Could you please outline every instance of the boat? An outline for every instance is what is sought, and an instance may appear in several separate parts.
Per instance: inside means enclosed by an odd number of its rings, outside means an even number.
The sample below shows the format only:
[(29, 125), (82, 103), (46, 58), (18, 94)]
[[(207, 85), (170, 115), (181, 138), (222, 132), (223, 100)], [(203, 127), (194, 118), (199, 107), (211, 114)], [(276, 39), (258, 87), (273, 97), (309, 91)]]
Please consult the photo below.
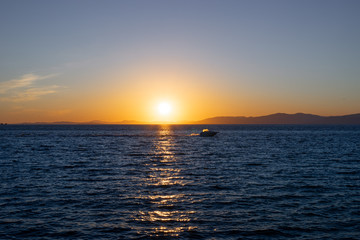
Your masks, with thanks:
[(201, 133), (200, 134), (201, 137), (210, 137), (215, 136), (218, 132), (207, 130), (209, 129), (203, 129)]

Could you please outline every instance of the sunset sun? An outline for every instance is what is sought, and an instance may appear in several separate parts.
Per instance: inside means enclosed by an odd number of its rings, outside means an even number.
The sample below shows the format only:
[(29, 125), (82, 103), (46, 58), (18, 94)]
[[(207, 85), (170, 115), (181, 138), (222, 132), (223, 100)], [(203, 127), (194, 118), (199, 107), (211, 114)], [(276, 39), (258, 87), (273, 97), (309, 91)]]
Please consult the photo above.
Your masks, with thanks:
[(160, 104), (159, 102), (157, 109), (159, 114), (162, 115), (168, 115), (170, 114), (172, 110), (172, 106), (167, 102), (161, 102)]

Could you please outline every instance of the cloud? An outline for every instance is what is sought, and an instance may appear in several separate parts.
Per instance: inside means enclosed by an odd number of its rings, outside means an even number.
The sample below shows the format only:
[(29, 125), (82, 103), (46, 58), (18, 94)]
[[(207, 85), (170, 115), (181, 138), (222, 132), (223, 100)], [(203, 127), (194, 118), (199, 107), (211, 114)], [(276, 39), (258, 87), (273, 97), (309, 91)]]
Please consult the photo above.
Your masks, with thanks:
[(39, 98), (41, 96), (53, 93), (55, 93), (55, 91), (59, 87), (55, 85), (54, 86), (50, 86), (39, 88), (30, 88), (18, 93), (14, 95), (3, 98), (0, 98), (1, 100), (6, 101), (19, 102), (35, 100)]
[(53, 74), (47, 75), (42, 76), (33, 74), (26, 74), (18, 79), (14, 79), (0, 83), (0, 101), (10, 101), (14, 102), (29, 101), (37, 99), (41, 96), (53, 93), (55, 93), (55, 91), (59, 87), (55, 85), (51, 86), (38, 87), (34, 87), (35, 82), (41, 80), (51, 78), (57, 76), (57, 74)]
[(10, 90), (12, 89), (25, 87), (30, 85), (36, 81), (50, 78), (55, 76), (58, 74), (52, 74), (43, 76), (32, 74), (26, 74), (21, 77), (22, 78), (16, 79), (14, 79), (0, 83), (0, 94), (5, 93)]

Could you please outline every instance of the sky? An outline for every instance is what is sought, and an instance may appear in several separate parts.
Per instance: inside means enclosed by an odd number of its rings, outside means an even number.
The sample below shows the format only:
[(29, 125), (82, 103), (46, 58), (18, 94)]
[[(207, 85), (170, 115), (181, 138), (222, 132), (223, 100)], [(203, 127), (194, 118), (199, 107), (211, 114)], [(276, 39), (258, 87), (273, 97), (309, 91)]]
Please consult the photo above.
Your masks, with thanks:
[[(78, 122), (95, 120), (112, 121), (133, 120), (151, 122), (182, 122), (218, 116), (260, 116), (279, 112), (288, 113), (302, 112), (327, 116), (360, 113), (360, 1), (354, 0), (142, 0), (65, 0), (59, 1), (37, 0), (1, 0), (0, 5), (0, 122), (14, 123), (31, 122), (74, 121)], [(169, 109), (158, 110), (165, 104)]]

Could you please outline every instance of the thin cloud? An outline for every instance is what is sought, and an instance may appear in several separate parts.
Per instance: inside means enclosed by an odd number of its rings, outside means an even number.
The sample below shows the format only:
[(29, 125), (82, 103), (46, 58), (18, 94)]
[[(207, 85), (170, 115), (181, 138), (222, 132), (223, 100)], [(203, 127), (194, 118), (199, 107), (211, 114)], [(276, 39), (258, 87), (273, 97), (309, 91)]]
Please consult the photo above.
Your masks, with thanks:
[(17, 92), (9, 96), (4, 97), (0, 98), (1, 101), (15, 102), (19, 102), (30, 101), (38, 99), (42, 96), (50, 94), (55, 93), (57, 88), (59, 88), (60, 87), (55, 85), (53, 86), (49, 86), (38, 88), (30, 88), (26, 89), (23, 91)]
[(24, 87), (32, 84), (32, 82), (36, 81), (37, 77), (36, 75), (30, 74), (25, 74), (27, 75), (23, 75), (20, 79), (15, 79), (8, 81), (0, 83), (0, 93), (4, 93), (12, 89), (17, 88)]
[(51, 74), (42, 76), (34, 74), (26, 74), (17, 79), (14, 79), (0, 83), (0, 101), (14, 102), (18, 102), (29, 101), (35, 100), (42, 96), (50, 94), (55, 93), (58, 86), (54, 85), (50, 86), (37, 87), (36, 84), (37, 81), (51, 78), (57, 76), (57, 74)]

